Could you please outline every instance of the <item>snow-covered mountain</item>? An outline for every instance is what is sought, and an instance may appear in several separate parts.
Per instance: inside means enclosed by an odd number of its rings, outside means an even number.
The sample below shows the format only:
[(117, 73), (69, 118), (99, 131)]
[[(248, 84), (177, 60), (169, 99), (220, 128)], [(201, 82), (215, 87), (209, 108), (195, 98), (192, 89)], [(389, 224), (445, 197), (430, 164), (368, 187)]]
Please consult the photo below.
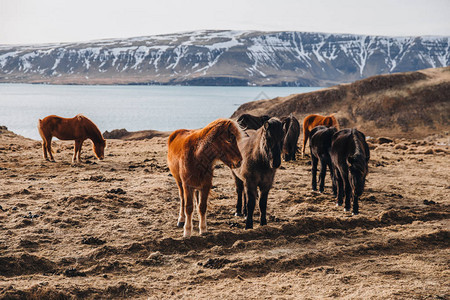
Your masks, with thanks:
[(22, 82), (68, 84), (175, 84), (198, 85), (276, 85), (325, 86), (362, 79), (373, 75), (417, 70), (421, 69), (448, 66), (450, 62), (450, 52), (449, 37), (396, 37), (294, 32), (216, 31), (197, 31), (175, 34), (123, 39), (105, 40), (77, 43), (33, 45), (0, 45), (0, 82)]

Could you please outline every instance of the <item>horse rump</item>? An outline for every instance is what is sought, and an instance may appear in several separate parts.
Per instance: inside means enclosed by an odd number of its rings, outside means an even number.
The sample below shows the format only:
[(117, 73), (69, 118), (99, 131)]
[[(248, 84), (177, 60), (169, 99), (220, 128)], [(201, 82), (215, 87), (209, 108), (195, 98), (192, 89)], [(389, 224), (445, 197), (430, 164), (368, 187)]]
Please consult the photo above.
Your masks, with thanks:
[(365, 135), (356, 129), (344, 129), (339, 131), (333, 135), (330, 153), (337, 192), (337, 205), (340, 206), (343, 204), (343, 198), (345, 195), (345, 211), (350, 211), (350, 205), (352, 199), (353, 205), (352, 211), (355, 216), (359, 213), (359, 205), (358, 200), (364, 190), (365, 182), (368, 171), (368, 162), (370, 158), (370, 151), (368, 145), (365, 140)]

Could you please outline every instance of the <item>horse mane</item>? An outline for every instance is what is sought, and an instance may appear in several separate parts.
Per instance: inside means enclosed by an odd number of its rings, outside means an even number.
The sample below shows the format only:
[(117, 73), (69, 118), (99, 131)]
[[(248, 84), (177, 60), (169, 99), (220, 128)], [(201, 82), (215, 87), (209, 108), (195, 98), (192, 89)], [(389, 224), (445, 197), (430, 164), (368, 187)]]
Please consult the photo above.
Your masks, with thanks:
[(95, 143), (104, 143), (105, 141), (100, 131), (96, 125), (88, 118), (82, 114), (78, 114), (74, 117), (76, 118), (80, 121), (83, 120), (90, 125), (90, 128), (89, 129), (93, 135), (92, 136), (95, 140), (92, 141)]
[(221, 118), (214, 121), (209, 124), (205, 127), (197, 131), (198, 136), (200, 139), (199, 143), (197, 147), (197, 151), (201, 151), (207, 146), (211, 144), (221, 134), (227, 130), (230, 130), (235, 136), (238, 143), (245, 134), (244, 134), (242, 129), (240, 125), (236, 121), (229, 119), (225, 119)]

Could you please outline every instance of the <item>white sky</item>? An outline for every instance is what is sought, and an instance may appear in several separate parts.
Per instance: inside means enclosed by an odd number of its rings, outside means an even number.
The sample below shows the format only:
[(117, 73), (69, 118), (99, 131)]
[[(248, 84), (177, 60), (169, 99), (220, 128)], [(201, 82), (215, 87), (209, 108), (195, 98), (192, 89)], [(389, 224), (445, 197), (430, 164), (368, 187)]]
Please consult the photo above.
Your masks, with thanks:
[(184, 0), (121, 0), (0, 0), (0, 44), (13, 44), (84, 41), (107, 38), (122, 38), (205, 29), (222, 29), (279, 31), (283, 30), (399, 36), (436, 35), (450, 36), (450, 0), (279, 0)]

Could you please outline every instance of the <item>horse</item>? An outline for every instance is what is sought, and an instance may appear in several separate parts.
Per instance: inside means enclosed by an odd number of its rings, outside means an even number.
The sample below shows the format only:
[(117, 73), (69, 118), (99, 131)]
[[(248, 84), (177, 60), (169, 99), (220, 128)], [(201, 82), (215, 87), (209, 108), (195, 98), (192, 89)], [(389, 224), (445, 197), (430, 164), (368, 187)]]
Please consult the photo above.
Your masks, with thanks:
[(104, 150), (106, 146), (106, 142), (97, 126), (88, 118), (78, 113), (74, 118), (63, 118), (55, 115), (51, 115), (39, 120), (38, 123), (38, 130), (43, 142), (42, 146), (43, 152), (43, 158), (48, 161), (47, 151), (50, 157), (50, 161), (55, 161), (53, 155), (51, 144), (52, 137), (55, 137), (61, 140), (74, 140), (75, 142), (74, 154), (72, 158), (72, 163), (74, 163), (76, 158), (79, 164), (81, 161), (81, 151), (83, 142), (87, 139), (90, 139), (93, 143), (93, 151), (96, 157), (100, 160), (104, 160)]
[[(315, 191), (317, 190), (317, 184), (316, 180), (317, 168), (318, 162), (320, 161), (319, 187), (319, 191), (321, 194), (324, 190), (324, 187), (327, 165), (330, 171), (330, 177), (334, 183), (330, 153), (332, 138), (337, 131), (336, 127), (328, 127), (320, 125), (312, 129), (310, 133), (311, 136), (310, 141), (311, 162), (312, 166), (312, 190)], [(333, 193), (336, 197), (336, 187), (333, 183)]]
[(357, 215), (359, 211), (358, 199), (364, 191), (365, 180), (368, 173), (368, 162), (370, 158), (370, 153), (368, 145), (365, 140), (365, 135), (361, 132), (354, 128), (352, 129), (344, 129), (338, 132), (333, 135), (330, 153), (333, 169), (335, 181), (335, 185), (337, 185), (337, 206), (342, 206), (343, 202), (343, 195), (345, 192), (345, 211), (350, 211), (350, 202), (353, 197), (353, 215)]
[(306, 146), (306, 144), (310, 136), (310, 133), (313, 128), (317, 126), (322, 125), (329, 127), (333, 126), (337, 128), (337, 130), (339, 130), (339, 126), (338, 122), (334, 116), (334, 114), (332, 114), (328, 116), (324, 116), (313, 114), (304, 118), (303, 123), (303, 139), (302, 154), (302, 158), (304, 157)]
[(193, 197), (195, 192), (197, 200), (197, 205), (200, 222), (199, 227), (200, 234), (206, 233), (207, 229), (206, 221), (207, 199), (212, 186), (213, 170), (214, 163), (219, 160), (229, 167), (234, 168), (240, 166), (242, 157), (237, 144), (241, 139), (243, 132), (237, 122), (227, 119), (217, 119), (201, 129), (194, 130), (180, 129), (173, 132), (168, 139), (168, 154), (167, 158), (170, 171), (176, 181), (179, 190), (180, 204), (179, 216), (177, 226), (184, 227), (184, 237), (190, 237), (192, 229)]
[(253, 214), (258, 193), (257, 190), (259, 187), (260, 193), (259, 206), (261, 215), (260, 220), (261, 226), (266, 225), (267, 221), (266, 214), (268, 194), (272, 186), (276, 170), (281, 164), (281, 154), (283, 139), (283, 133), (282, 124), (278, 118), (271, 118), (257, 131), (251, 130), (247, 131), (248, 137), (243, 138), (239, 145), (243, 158), (241, 166), (231, 171), (235, 180), (237, 196), (236, 216), (242, 216), (242, 197), (244, 194), (244, 214), (247, 215), (245, 228), (249, 229), (253, 228)]
[(266, 115), (259, 116), (255, 116), (250, 114), (244, 114), (239, 117), (237, 121), (241, 127), (245, 130), (250, 129), (256, 130), (260, 128), (264, 123), (270, 119), (270, 116)]
[(290, 113), (290, 116), (283, 119), (282, 123), (284, 135), (283, 147), (282, 150), (285, 162), (291, 160), (295, 161), (295, 156), (298, 148), (297, 145), (298, 139), (300, 132), (300, 125), (297, 119)]

